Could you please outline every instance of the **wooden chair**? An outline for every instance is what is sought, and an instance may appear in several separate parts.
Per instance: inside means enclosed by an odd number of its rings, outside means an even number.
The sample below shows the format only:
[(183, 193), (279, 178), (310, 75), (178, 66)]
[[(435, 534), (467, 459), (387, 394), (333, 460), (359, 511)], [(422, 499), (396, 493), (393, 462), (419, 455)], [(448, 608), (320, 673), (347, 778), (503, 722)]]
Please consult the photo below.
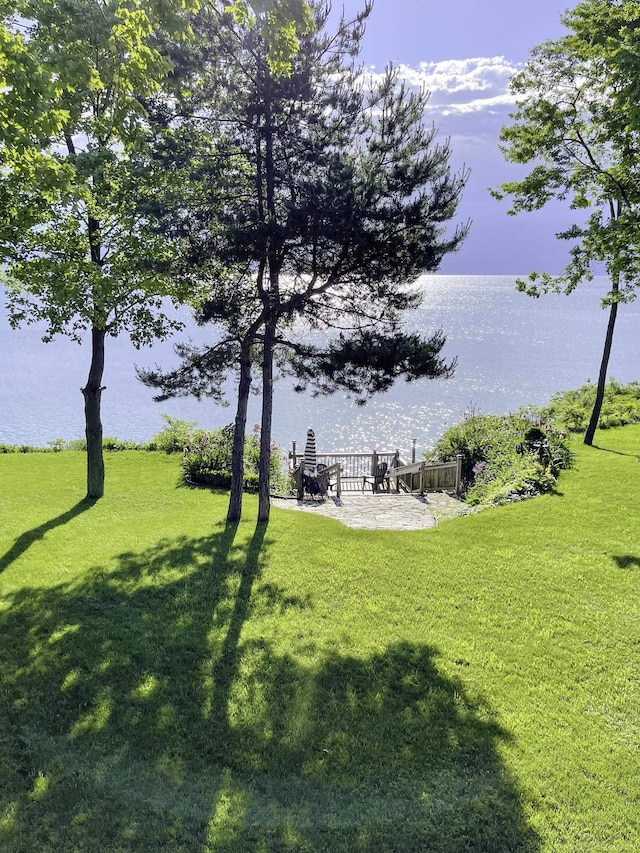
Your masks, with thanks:
[(380, 462), (377, 465), (373, 476), (363, 476), (362, 491), (364, 492), (366, 483), (371, 483), (373, 493), (378, 492), (381, 486), (384, 487), (386, 483), (386, 491), (390, 491), (390, 479), (387, 475), (388, 466), (386, 462)]
[(329, 490), (333, 489), (334, 484), (331, 481), (328, 475), (323, 475), (324, 470), (328, 467), (325, 463), (318, 463), (317, 468), (317, 473), (320, 484), (323, 489), (323, 493), (326, 494)]
[(305, 493), (311, 496), (311, 497), (322, 496), (326, 490), (320, 478), (311, 474), (303, 472), (301, 477), (302, 489), (303, 494)]

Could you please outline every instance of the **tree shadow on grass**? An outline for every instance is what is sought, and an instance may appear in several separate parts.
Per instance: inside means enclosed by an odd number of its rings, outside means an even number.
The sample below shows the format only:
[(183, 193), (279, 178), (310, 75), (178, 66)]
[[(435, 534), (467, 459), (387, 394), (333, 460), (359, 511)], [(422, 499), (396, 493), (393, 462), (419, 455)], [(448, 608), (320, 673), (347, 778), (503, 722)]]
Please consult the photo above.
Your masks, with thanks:
[(630, 453), (622, 451), (614, 450), (614, 449), (593, 444), (591, 448), (604, 452), (611, 453), (617, 455), (624, 456), (638, 459), (640, 462), (640, 457), (635, 453)]
[(619, 568), (624, 569), (636, 569), (640, 568), (640, 557), (632, 555), (620, 555), (618, 556), (614, 555), (613, 559)]
[(448, 851), (536, 851), (539, 841), (525, 823), (516, 785), (498, 756), (498, 748), (507, 738), (487, 704), (468, 696), (462, 683), (444, 676), (437, 667), (438, 652), (428, 645), (400, 642), (369, 656), (315, 649), (310, 659), (292, 647), (286, 654), (273, 639), (293, 615), (308, 622), (307, 652), (313, 644), (313, 602), (263, 579), (271, 544), (264, 524), (248, 536), (242, 526), (225, 526), (209, 537), (161, 542), (148, 552), (122, 554), (115, 572), (93, 567), (83, 582), (15, 593), (0, 617), (0, 738), (0, 844), (3, 851), (215, 851), (219, 853), (294, 851)]
[(66, 512), (20, 535), (16, 540), (14, 544), (0, 559), (0, 572), (4, 571), (17, 559), (36, 541), (43, 538), (46, 533), (61, 525), (65, 524), (77, 516), (94, 506), (97, 500), (85, 497)]

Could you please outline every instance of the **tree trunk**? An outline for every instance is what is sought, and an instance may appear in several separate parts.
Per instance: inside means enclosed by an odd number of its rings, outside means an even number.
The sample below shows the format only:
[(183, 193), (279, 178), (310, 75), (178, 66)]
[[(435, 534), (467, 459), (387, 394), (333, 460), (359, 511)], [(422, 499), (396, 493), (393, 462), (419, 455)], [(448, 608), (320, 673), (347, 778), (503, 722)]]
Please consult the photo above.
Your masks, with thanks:
[(275, 328), (273, 322), (269, 320), (265, 325), (264, 344), (262, 368), (263, 377), (262, 396), (262, 411), (260, 445), (258, 496), (259, 496), (258, 517), (258, 522), (268, 522), (270, 513), (270, 475), (271, 441), (273, 398), (273, 359)]
[(618, 308), (617, 294), (619, 289), (619, 275), (615, 274), (612, 284), (612, 291), (615, 300), (611, 303), (608, 323), (596, 392), (596, 396), (591, 416), (583, 441), (585, 445), (592, 445), (596, 430), (599, 421), (605, 390), (608, 366), (611, 350)]
[(105, 474), (103, 452), (101, 414), (101, 394), (104, 389), (101, 385), (104, 370), (105, 330), (93, 327), (92, 332), (92, 353), (91, 364), (87, 384), (82, 390), (84, 397), (85, 421), (85, 431), (87, 447), (87, 498), (94, 499), (102, 498), (104, 491)]
[(251, 343), (247, 342), (242, 345), (240, 357), (240, 373), (232, 453), (232, 476), (230, 497), (227, 516), (227, 521), (231, 523), (237, 522), (241, 519), (244, 481), (244, 449), (246, 426), (248, 403), (251, 385)]

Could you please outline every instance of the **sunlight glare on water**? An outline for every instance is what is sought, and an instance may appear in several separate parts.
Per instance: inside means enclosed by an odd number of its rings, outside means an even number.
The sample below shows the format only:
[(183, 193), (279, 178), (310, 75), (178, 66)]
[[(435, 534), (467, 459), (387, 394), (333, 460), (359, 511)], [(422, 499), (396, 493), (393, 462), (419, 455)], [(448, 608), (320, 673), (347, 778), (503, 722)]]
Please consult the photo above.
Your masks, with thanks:
[[(407, 327), (426, 336), (442, 327), (447, 339), (443, 353), (447, 359), (458, 358), (457, 371), (451, 380), (399, 381), (389, 392), (379, 395), (362, 408), (340, 393), (322, 398), (294, 394), (285, 379), (277, 382), (274, 397), (273, 440), (288, 448), (294, 439), (303, 448), (307, 427), (314, 426), (319, 450), (396, 450), (406, 458), (415, 437), (419, 453), (429, 449), (446, 428), (459, 422), (465, 411), (503, 414), (528, 404), (545, 405), (555, 391), (576, 388), (597, 376), (608, 316), (598, 302), (607, 290), (606, 278), (582, 285), (570, 296), (550, 294), (535, 300), (515, 291), (514, 276), (426, 276), (417, 282), (424, 293), (424, 305), (407, 316)], [(10, 330), (3, 308), (0, 319), (0, 442), (44, 444), (56, 438), (81, 438), (84, 429), (81, 387), (85, 384), (89, 361), (88, 343), (79, 346), (61, 338), (45, 346), (36, 327)], [(104, 435), (146, 441), (163, 427), (162, 412), (212, 428), (233, 422), (235, 408), (184, 398), (155, 404), (152, 391), (138, 382), (134, 366), (169, 368), (176, 365), (172, 340), (138, 351), (124, 338), (107, 340), (103, 403)], [(623, 382), (640, 379), (639, 306), (636, 302), (620, 306), (609, 375)], [(174, 340), (206, 341), (212, 330), (198, 328), (183, 310), (189, 328)], [(259, 398), (251, 398), (248, 429), (260, 420)], [(233, 405), (234, 383), (228, 382), (229, 398)]]

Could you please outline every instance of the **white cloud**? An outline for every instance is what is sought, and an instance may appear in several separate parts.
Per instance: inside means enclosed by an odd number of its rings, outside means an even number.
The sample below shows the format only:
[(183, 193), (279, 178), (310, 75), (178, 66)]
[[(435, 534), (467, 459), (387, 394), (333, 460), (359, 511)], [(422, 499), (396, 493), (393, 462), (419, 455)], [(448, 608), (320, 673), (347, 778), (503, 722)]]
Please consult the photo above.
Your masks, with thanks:
[[(509, 123), (509, 114), (516, 109), (516, 99), (509, 89), (511, 79), (522, 67), (510, 61), (503, 56), (476, 57), (438, 62), (422, 62), (417, 67), (399, 66), (398, 72), (412, 90), (425, 89), (431, 93), (424, 117), (436, 126), (444, 136), (451, 138), (454, 149), (469, 156), (471, 149), (483, 146), (488, 159), (498, 158), (498, 139), (501, 126)], [(474, 159), (482, 155), (476, 150)]]
[(413, 87), (425, 86), (432, 94), (433, 98), (447, 97), (453, 94), (457, 96), (461, 93), (487, 93), (506, 92), (511, 78), (518, 67), (500, 55), (499, 57), (480, 57), (457, 60), (449, 60), (438, 62), (421, 62), (415, 69), (404, 65), (397, 66), (399, 74)]
[(436, 62), (422, 62), (416, 67), (398, 65), (398, 74), (412, 90), (426, 89), (430, 94), (427, 114), (434, 119), (438, 116), (461, 116), (485, 112), (504, 115), (515, 106), (515, 98), (509, 91), (509, 82), (520, 67), (502, 56), (492, 57), (482, 57)]
[(504, 112), (505, 109), (510, 109), (514, 107), (514, 101), (512, 96), (507, 93), (502, 95), (496, 95), (492, 97), (479, 98), (461, 103), (454, 103), (443, 106), (436, 107), (435, 110), (441, 115), (445, 116), (454, 115), (475, 114), (484, 111), (488, 111), (493, 114)]
[[(464, 193), (461, 214), (478, 216), (478, 210), (486, 211), (483, 215), (496, 218), (505, 214), (490, 197), (486, 187), (495, 187), (514, 176), (512, 164), (507, 164), (499, 148), (500, 129), (510, 123), (509, 114), (516, 110), (516, 100), (509, 90), (510, 79), (523, 67), (500, 56), (471, 58), (438, 62), (422, 62), (416, 67), (398, 65), (398, 74), (409, 90), (416, 91), (423, 89), (431, 93), (424, 116), (426, 124), (436, 126), (439, 141), (449, 140), (451, 148), (451, 164), (454, 169), (470, 168), (471, 175)], [(381, 78), (379, 74), (370, 72), (372, 79)]]

